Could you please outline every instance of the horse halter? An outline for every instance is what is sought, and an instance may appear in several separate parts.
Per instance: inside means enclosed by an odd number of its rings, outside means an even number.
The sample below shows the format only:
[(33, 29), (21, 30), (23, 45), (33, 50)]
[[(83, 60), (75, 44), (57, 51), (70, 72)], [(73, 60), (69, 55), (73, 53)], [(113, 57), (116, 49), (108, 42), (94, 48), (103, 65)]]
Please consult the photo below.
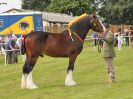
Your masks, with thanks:
[(74, 40), (72, 36), (73, 33), (79, 40), (79, 41), (83, 43), (84, 41), (78, 34), (70, 30), (70, 28), (68, 28), (69, 33), (70, 37), (72, 40), (73, 42)]

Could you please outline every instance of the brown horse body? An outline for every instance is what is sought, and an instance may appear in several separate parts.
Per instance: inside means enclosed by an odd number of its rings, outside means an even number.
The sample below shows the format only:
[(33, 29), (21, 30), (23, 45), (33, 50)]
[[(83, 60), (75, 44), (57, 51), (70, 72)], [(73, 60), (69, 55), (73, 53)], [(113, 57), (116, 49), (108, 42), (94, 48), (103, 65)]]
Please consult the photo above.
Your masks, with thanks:
[[(44, 55), (43, 54), (53, 57), (68, 57), (73, 53), (75, 52), (80, 53), (80, 50), (82, 50), (82, 43), (77, 39), (79, 38), (75, 38), (75, 39), (73, 42), (71, 39), (69, 35), (69, 34), (68, 30), (64, 30), (66, 31), (63, 31), (63, 33), (54, 33), (40, 32), (36, 32), (32, 33), (26, 37), (25, 42), (26, 42), (25, 47), (26, 45), (26, 53), (30, 56), (28, 57), (32, 56), (37, 57), (40, 55)], [(33, 35), (36, 35), (36, 38), (33, 37)], [(32, 47), (35, 46), (34, 48)], [(32, 43), (33, 42), (35, 43)]]
[[(37, 60), (39, 56), (46, 55), (53, 57), (69, 57), (69, 63), (68, 67), (67, 72), (65, 83), (66, 86), (71, 86), (76, 85), (76, 82), (73, 80), (72, 73), (74, 69), (74, 64), (76, 59), (78, 55), (82, 51), (83, 47), (83, 42), (80, 40), (84, 40), (89, 30), (92, 29), (99, 32), (103, 32), (105, 28), (103, 27), (102, 22), (101, 24), (96, 16), (96, 15), (91, 16), (87, 15), (80, 20), (79, 20), (70, 27), (70, 31), (68, 30), (65, 30), (61, 33), (57, 33), (39, 32), (35, 32), (28, 34), (25, 38), (24, 44), (26, 55), (26, 60), (23, 69), (23, 74), (22, 79), (21, 88), (26, 88), (33, 89), (38, 87), (33, 83), (32, 78), (32, 71)], [(70, 32), (71, 32), (72, 35), (70, 37)], [(77, 34), (74, 34), (75, 33)]]

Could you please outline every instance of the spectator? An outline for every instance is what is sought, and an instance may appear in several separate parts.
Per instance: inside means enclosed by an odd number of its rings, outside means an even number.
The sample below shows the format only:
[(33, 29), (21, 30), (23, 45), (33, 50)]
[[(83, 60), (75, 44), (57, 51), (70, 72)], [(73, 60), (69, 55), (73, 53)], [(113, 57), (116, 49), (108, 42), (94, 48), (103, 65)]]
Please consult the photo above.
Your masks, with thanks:
[(118, 33), (116, 31), (114, 34), (115, 40), (114, 38), (115, 43), (115, 47), (119, 46), (118, 45), (118, 38), (117, 40), (118, 36)]
[(9, 37), (11, 40), (13, 33), (13, 31), (10, 31)]
[(118, 44), (118, 50), (122, 50), (121, 46), (122, 48), (122, 40), (121, 33), (121, 29), (119, 29), (118, 32), (118, 38), (117, 36)]
[(22, 34), (21, 37), (18, 38), (16, 42), (18, 48), (21, 49), (22, 43)]
[(96, 46), (97, 44), (97, 34), (94, 32), (92, 36), (93, 38), (93, 45)]
[(10, 39), (9, 35), (6, 35), (5, 38), (5, 43), (8, 43)]
[(133, 25), (131, 25), (130, 28), (130, 36), (131, 46), (133, 49)]
[(18, 38), (16, 42), (16, 49), (20, 49), (16, 51), (16, 57), (18, 63), (18, 56), (19, 56), (21, 52), (22, 40), (22, 34), (21, 37)]
[(124, 32), (125, 36), (126, 47), (129, 47), (129, 30), (127, 29), (126, 28)]
[(7, 63), (10, 64), (17, 62), (16, 61), (16, 57), (14, 49), (15, 50), (16, 41), (17, 37), (14, 35), (12, 35), (12, 39), (8, 41), (10, 42), (7, 43), (6, 50), (9, 50), (5, 53), (8, 53), (6, 54), (7, 56)]

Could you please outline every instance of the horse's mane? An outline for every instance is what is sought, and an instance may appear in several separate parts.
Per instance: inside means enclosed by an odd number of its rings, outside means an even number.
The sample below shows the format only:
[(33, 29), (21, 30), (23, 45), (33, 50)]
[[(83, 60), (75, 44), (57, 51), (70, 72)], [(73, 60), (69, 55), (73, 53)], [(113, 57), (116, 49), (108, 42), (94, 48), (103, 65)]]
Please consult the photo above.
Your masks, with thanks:
[(78, 22), (85, 17), (89, 15), (85, 13), (86, 14), (83, 14), (77, 17), (70, 22), (69, 21), (68, 26), (69, 28), (74, 24)]
[(89, 15), (85, 13), (85, 14), (82, 15), (78, 17), (73, 20), (68, 24), (68, 28), (72, 31), (76, 32), (80, 37), (84, 38), (86, 35), (85, 35), (87, 31), (88, 33), (89, 28), (87, 27), (89, 27), (91, 18), (90, 15)]

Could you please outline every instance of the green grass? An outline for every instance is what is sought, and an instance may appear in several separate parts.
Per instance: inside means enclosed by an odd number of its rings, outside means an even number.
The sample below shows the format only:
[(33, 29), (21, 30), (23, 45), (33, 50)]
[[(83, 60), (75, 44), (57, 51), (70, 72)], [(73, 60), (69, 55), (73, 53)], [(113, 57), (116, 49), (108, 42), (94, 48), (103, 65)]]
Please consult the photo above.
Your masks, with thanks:
[[(22, 60), (17, 64), (4, 66), (4, 56), (0, 55), (0, 99), (133, 99), (133, 49), (124, 47), (121, 51), (116, 50), (116, 54), (117, 56), (114, 61), (116, 73), (116, 83), (112, 84), (108, 84), (104, 82), (107, 80), (107, 72), (105, 67), (104, 60), (102, 57), (102, 53), (94, 52), (92, 47), (87, 47), (88, 44), (86, 43), (84, 48), (82, 52), (78, 57), (76, 61), (75, 68), (73, 76), (74, 76), (74, 80), (78, 83), (78, 85), (73, 87), (68, 87), (64, 86), (64, 84), (68, 62), (68, 58), (54, 58), (46, 56), (43, 57), (45, 58), (39, 58), (39, 59), (34, 69), (33, 73), (33, 77), (34, 81), (37, 85), (40, 88), (32, 90), (24, 89), (25, 90), (20, 89), (21, 78), (22, 74), (22, 70), (21, 70), (23, 65)], [(22, 57), (19, 57), (20, 61)]]

